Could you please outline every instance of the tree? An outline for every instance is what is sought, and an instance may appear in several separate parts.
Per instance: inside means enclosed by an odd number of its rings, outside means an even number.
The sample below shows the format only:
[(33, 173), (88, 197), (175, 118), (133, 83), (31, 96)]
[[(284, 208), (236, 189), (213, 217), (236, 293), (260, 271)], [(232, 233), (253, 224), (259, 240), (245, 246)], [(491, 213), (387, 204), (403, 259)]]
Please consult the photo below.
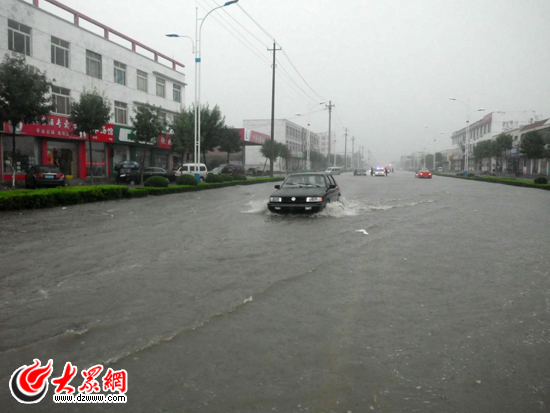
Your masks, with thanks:
[(11, 161), (12, 171), (12, 186), (15, 187), (16, 159), (16, 128), (19, 123), (29, 124), (38, 123), (43, 124), (47, 122), (46, 118), (54, 108), (51, 98), (49, 94), (52, 84), (43, 72), (30, 70), (26, 63), (25, 55), (15, 53), (11, 56), (6, 55), (0, 66), (0, 123), (9, 122), (12, 133), (12, 157)]
[(194, 148), (194, 111), (190, 110), (188, 111), (184, 108), (182, 108), (181, 112), (177, 115), (173, 117), (173, 122), (171, 127), (174, 132), (172, 143), (172, 150), (177, 153), (181, 153), (182, 163), (184, 163), (186, 152), (189, 152), (190, 148)]
[(100, 130), (108, 123), (111, 118), (111, 105), (109, 101), (104, 95), (100, 95), (96, 88), (92, 91), (83, 91), (80, 96), (79, 103), (71, 103), (69, 121), (73, 123), (74, 127), (73, 133), (78, 134), (85, 134), (89, 142), (90, 170), (92, 186), (94, 182), (92, 150), (92, 136)]
[(327, 163), (327, 158), (320, 153), (314, 150), (310, 151), (310, 158), (311, 166), (312, 170), (317, 170), (322, 169), (323, 171), (326, 167)]
[(291, 157), (291, 152), (288, 147), (287, 145), (280, 143), (279, 152), (280, 159), (281, 158), (285, 160), (285, 169), (288, 171), (290, 163)]
[[(206, 152), (212, 151), (220, 144), (220, 140), (224, 133), (225, 123), (225, 117), (223, 117), (217, 104), (212, 110), (206, 105), (201, 107), (201, 151), (203, 155), (204, 163), (206, 163)], [(183, 146), (190, 140), (194, 143), (195, 110), (193, 106), (188, 109), (183, 109), (181, 113), (174, 117), (174, 123), (172, 126), (176, 136), (176, 143), (175, 147), (179, 150), (183, 147), (187, 148), (190, 146)]]
[[(128, 137), (136, 143), (144, 143), (147, 145), (153, 145), (156, 143), (159, 136), (166, 132), (166, 125), (163, 118), (161, 116), (162, 108), (147, 103), (136, 107), (134, 110), (135, 117), (131, 118), (132, 126), (132, 134)], [(141, 172), (141, 181), (143, 181), (143, 167), (145, 163), (145, 151), (144, 149), (141, 163), (142, 167)], [(150, 155), (152, 159), (152, 149), (150, 149)]]
[(221, 132), (219, 150), (227, 153), (227, 163), (230, 163), (230, 154), (238, 152), (242, 150), (240, 133), (237, 129), (224, 127)]
[(266, 158), (266, 162), (264, 164), (264, 173), (265, 171), (265, 167), (268, 160), (271, 160), (274, 164), (276, 160), (280, 155), (281, 147), (281, 143), (273, 141), (273, 146), (272, 144), (272, 140), (268, 139), (261, 145), (260, 150), (262, 156)]
[(528, 158), (532, 158), (537, 159), (543, 158), (545, 153), (545, 142), (541, 134), (537, 131), (533, 131), (525, 134), (522, 138), (520, 148), (520, 152)]

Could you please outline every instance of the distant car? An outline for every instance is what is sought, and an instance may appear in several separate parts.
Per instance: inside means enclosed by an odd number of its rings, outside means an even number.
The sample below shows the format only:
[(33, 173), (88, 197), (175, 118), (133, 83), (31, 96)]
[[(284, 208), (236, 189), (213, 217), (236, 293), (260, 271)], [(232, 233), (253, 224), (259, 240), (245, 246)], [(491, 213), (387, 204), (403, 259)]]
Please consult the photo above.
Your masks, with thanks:
[(60, 187), (65, 186), (66, 181), (65, 176), (57, 166), (53, 165), (36, 165), (31, 167), (25, 177), (25, 184), (26, 188), (32, 189), (44, 187)]
[(246, 171), (246, 175), (255, 176), (255, 175), (259, 175), (261, 172), (262, 171), (258, 168), (248, 168)]
[(223, 169), (226, 165), (227, 164), (223, 164), (216, 167), (212, 169), (213, 170), (208, 171), (208, 175), (213, 174), (221, 174)]
[[(182, 175), (183, 174), (188, 174), (193, 175), (196, 173), (195, 170), (195, 164), (191, 163), (187, 163), (179, 166), (173, 169), (175, 173), (176, 177), (178, 177)], [(199, 169), (198, 173), (200, 174), (200, 180), (203, 181), (206, 177), (208, 173), (206, 165), (204, 163), (200, 163), (199, 165)]]
[(228, 164), (223, 167), (221, 174), (236, 175), (245, 175), (245, 171), (243, 166), (241, 165), (232, 164)]
[(280, 213), (311, 213), (318, 212), (324, 209), (328, 203), (338, 201), (340, 196), (340, 189), (334, 178), (331, 174), (323, 173), (301, 173), (289, 175), (281, 185), (275, 185), (276, 191), (270, 195), (268, 204), (268, 208), (271, 212)]
[(383, 167), (378, 166), (374, 168), (373, 172), (373, 176), (385, 176), (387, 175), (386, 171), (387, 170)]
[(162, 176), (166, 178), (171, 182), (175, 182), (176, 178), (176, 176), (175, 171), (167, 170), (163, 168), (157, 167), (148, 167), (143, 169), (143, 179), (144, 181), (150, 177), (153, 176)]
[(367, 173), (366, 169), (355, 169), (353, 174), (355, 175), (353, 176), (366, 176), (367, 174)]
[(438, 167), (437, 171), (438, 173), (442, 173), (443, 171), (443, 167)]
[(426, 178), (430, 179), (432, 178), (432, 174), (428, 169), (424, 168), (423, 168), (416, 172), (415, 177), (420, 178)]
[(139, 170), (141, 167), (139, 163), (134, 161), (123, 161), (118, 163), (114, 166), (114, 170), (117, 172), (121, 170), (122, 169), (126, 169)]
[(328, 167), (325, 171), (326, 174), (337, 175), (339, 175), (341, 172), (342, 168), (340, 167)]

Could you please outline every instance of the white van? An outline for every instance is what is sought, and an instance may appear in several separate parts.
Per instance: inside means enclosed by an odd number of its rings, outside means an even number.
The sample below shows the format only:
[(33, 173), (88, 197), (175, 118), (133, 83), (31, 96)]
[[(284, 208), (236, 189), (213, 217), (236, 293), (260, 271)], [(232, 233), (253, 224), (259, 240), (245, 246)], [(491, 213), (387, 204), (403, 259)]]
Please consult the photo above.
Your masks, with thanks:
[(325, 173), (335, 175), (339, 175), (341, 172), (342, 167), (328, 167), (325, 171)]
[[(186, 174), (195, 175), (195, 164), (189, 163), (178, 166), (172, 170), (175, 172), (176, 177), (178, 177), (182, 175), (182, 174)], [(200, 174), (200, 181), (204, 181), (208, 173), (206, 165), (202, 163), (199, 164), (199, 169), (198, 173)]]

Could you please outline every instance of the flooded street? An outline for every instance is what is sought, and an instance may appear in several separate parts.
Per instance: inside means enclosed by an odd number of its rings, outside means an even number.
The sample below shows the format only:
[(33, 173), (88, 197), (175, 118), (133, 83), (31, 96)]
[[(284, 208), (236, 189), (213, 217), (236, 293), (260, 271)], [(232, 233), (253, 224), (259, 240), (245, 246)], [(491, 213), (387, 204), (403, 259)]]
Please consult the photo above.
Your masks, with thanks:
[[(437, 177), (430, 180), (415, 180), (411, 172), (396, 172), (386, 177), (337, 175), (342, 194), (341, 203), (331, 203), (325, 211), (312, 216), (278, 216), (267, 211), (266, 202), (274, 188), (272, 183), (42, 210), (0, 213), (0, 373), (1, 377), (0, 402), (4, 411), (240, 412), (542, 412), (550, 410), (550, 198), (547, 191)], [(80, 368), (72, 386), (82, 384), (81, 370), (96, 364), (128, 371), (127, 405), (57, 405), (52, 402), (52, 387), (43, 401), (35, 405), (20, 405), (11, 395), (7, 384), (13, 371), (36, 358), (55, 362), (53, 377), (59, 377), (67, 360)]]

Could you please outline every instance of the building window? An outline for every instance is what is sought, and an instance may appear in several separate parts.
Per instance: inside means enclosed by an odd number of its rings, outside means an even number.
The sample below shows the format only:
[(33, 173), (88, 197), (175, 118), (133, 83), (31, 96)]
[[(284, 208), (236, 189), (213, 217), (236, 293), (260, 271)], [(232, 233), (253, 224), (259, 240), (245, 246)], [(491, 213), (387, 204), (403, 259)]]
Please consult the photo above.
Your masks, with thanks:
[(52, 87), (52, 100), (54, 107), (53, 112), (58, 114), (69, 115), (70, 111), (70, 91), (69, 89), (53, 86)]
[(139, 70), (137, 70), (137, 89), (141, 91), (147, 92), (148, 90), (148, 77), (147, 73)]
[(115, 101), (115, 108), (114, 112), (115, 116), (115, 123), (120, 124), (127, 124), (127, 104), (125, 103)]
[(101, 79), (102, 77), (102, 56), (98, 54), (88, 50), (86, 52), (86, 73), (87, 75)]
[(181, 85), (175, 84), (174, 82), (173, 87), (173, 100), (177, 102), (181, 103)]
[(126, 85), (126, 65), (122, 63), (115, 61), (114, 64), (114, 82), (119, 84)]
[(51, 38), (51, 63), (52, 63), (69, 68), (69, 43), (53, 36)]
[(31, 47), (31, 28), (22, 24), (16, 22), (8, 19), (8, 49), (17, 52), (30, 56)]
[(165, 83), (166, 83), (165, 79), (157, 77), (156, 80), (156, 95), (160, 97), (165, 97)]

